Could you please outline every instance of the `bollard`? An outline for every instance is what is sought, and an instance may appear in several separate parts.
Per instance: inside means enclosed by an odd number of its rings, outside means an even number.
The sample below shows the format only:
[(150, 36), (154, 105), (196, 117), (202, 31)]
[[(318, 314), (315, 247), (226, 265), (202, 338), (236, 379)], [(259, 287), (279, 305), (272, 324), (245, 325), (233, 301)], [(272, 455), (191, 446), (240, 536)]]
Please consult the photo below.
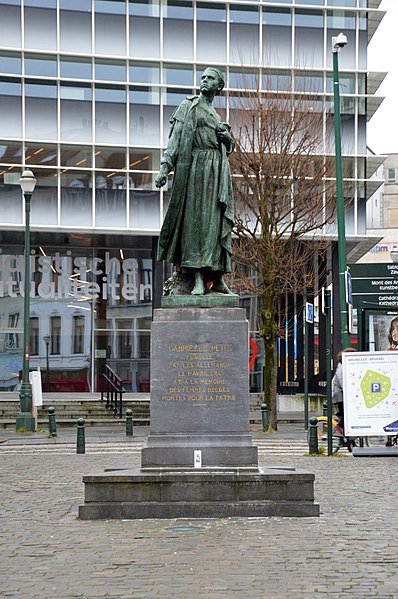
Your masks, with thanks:
[(77, 421), (77, 438), (76, 453), (79, 454), (85, 454), (85, 422), (84, 418), (79, 418)]
[(55, 409), (54, 407), (50, 407), (48, 408), (49, 428), (49, 436), (52, 437), (56, 437), (57, 435), (56, 424)]
[(263, 402), (260, 407), (261, 411), (262, 421), (263, 432), (264, 432), (268, 431), (269, 425), (269, 417), (267, 405)]
[(316, 417), (312, 417), (310, 420), (309, 431), (308, 435), (309, 449), (309, 453), (312, 454), (317, 454), (318, 452), (318, 422)]
[(323, 403), (323, 416), (326, 417), (327, 415), (327, 402)]
[(127, 409), (126, 412), (126, 436), (133, 436), (133, 413), (131, 409)]

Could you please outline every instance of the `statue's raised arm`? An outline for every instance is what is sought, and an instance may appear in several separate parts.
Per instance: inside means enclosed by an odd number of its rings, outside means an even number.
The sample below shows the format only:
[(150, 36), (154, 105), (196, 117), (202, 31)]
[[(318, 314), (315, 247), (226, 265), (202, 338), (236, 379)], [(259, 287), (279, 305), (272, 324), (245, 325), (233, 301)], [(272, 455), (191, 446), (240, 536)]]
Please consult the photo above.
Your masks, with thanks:
[(168, 293), (174, 294), (190, 292), (194, 295), (202, 295), (208, 291), (231, 294), (222, 276), (231, 271), (231, 237), (234, 220), (234, 205), (228, 155), (234, 148), (235, 143), (228, 124), (223, 123), (212, 105), (215, 96), (221, 92), (224, 86), (223, 74), (216, 68), (206, 68), (201, 78), (199, 96), (191, 96), (184, 100), (172, 115), (169, 142), (161, 162), (161, 168), (155, 182), (158, 188), (166, 184), (168, 173), (174, 169), (174, 175), (169, 205), (160, 234), (158, 254), (158, 260), (167, 260), (175, 266), (180, 281), (185, 279), (187, 283), (183, 286), (184, 292), (172, 285)]

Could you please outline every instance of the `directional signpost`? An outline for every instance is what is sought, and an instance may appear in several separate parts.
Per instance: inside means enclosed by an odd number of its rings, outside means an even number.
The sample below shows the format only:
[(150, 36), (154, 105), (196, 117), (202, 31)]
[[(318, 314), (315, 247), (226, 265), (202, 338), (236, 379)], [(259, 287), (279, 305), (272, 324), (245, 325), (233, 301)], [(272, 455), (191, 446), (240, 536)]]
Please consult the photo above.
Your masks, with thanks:
[(350, 266), (350, 270), (352, 286), (352, 295), (354, 307), (384, 307), (388, 308), (393, 307), (398, 307), (398, 264), (384, 263), (386, 264), (355, 264)]

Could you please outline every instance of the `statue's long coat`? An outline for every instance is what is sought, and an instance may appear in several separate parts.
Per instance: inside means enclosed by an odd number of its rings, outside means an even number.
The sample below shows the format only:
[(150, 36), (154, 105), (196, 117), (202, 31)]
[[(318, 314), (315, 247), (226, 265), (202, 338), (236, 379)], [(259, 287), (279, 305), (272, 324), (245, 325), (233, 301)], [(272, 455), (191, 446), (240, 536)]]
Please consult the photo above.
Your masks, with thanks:
[[(172, 115), (169, 142), (162, 161), (174, 169), (174, 177), (169, 205), (160, 234), (158, 253), (158, 260), (166, 259), (175, 265), (191, 268), (208, 268), (214, 271), (231, 272), (231, 236), (234, 220), (234, 207), (230, 169), (225, 145), (218, 142), (215, 131), (219, 127), (227, 127), (213, 108), (202, 104), (197, 96), (185, 99)], [(233, 150), (233, 141), (228, 149)], [(205, 115), (206, 123), (202, 123)]]

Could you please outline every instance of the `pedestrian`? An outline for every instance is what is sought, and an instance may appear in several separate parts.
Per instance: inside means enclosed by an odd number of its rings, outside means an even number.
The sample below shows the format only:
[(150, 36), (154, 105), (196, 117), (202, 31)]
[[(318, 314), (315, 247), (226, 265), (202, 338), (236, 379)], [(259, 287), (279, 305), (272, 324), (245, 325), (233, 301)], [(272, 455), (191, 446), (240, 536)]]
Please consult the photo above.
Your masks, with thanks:
[(339, 427), (344, 436), (344, 412), (343, 379), (342, 356), (343, 352), (354, 352), (358, 351), (354, 348), (350, 347), (339, 352), (337, 356), (337, 364), (334, 375), (332, 381), (332, 404), (336, 405), (336, 414), (339, 419)]
[[(223, 274), (231, 271), (231, 239), (234, 220), (234, 204), (232, 190), (232, 182), (228, 158), (229, 153), (233, 151), (235, 143), (228, 124), (223, 123), (219, 115), (212, 106), (215, 96), (221, 92), (224, 86), (223, 76), (219, 68), (211, 67), (205, 70), (201, 78), (199, 96), (188, 96), (172, 114), (169, 142), (161, 162), (161, 168), (155, 182), (158, 188), (166, 184), (168, 173), (174, 169), (174, 175), (169, 206), (164, 220), (159, 239), (158, 260), (167, 260), (175, 266), (181, 280), (191, 280), (190, 294), (203, 295), (210, 287), (213, 292), (232, 294), (223, 279)], [(170, 295), (180, 294), (176, 285), (171, 282)]]

